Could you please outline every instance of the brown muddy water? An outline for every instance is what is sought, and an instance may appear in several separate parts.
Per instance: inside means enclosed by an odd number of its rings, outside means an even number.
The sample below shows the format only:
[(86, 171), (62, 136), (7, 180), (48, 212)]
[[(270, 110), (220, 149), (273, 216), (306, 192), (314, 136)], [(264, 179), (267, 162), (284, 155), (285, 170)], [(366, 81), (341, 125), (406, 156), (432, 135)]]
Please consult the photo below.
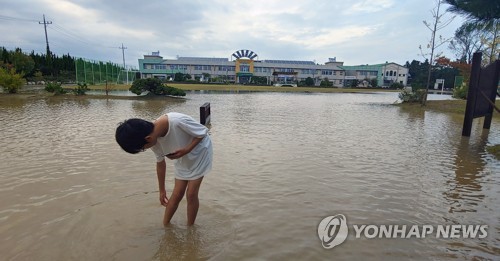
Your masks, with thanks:
[[(500, 162), (484, 150), (487, 145), (500, 143), (500, 118), (494, 118), (490, 132), (482, 131), (482, 120), (475, 120), (471, 138), (461, 138), (462, 116), (432, 112), (418, 113), (390, 105), (398, 99), (395, 93), (363, 94), (219, 93), (212, 94), (193, 92), (184, 99), (126, 100), (42, 98), (0, 97), (0, 254), (2, 260), (345, 260), (424, 260), (475, 259), (498, 260), (500, 255)], [(214, 146), (214, 170), (204, 179), (200, 192), (200, 210), (195, 227), (186, 227), (186, 204), (182, 202), (169, 228), (162, 228), (163, 207), (159, 204), (153, 152), (130, 155), (120, 150), (114, 139), (116, 123), (131, 117), (153, 119), (170, 110), (198, 116), (199, 105), (211, 101), (212, 121), (210, 131)], [(401, 225), (435, 225), (479, 224), (488, 225), (487, 238), (476, 238), (356, 238), (352, 226), (345, 242), (331, 249), (323, 249), (317, 230), (322, 218), (338, 214), (346, 216), (348, 224)], [(169, 161), (167, 172), (167, 193), (173, 188), (172, 165)]]

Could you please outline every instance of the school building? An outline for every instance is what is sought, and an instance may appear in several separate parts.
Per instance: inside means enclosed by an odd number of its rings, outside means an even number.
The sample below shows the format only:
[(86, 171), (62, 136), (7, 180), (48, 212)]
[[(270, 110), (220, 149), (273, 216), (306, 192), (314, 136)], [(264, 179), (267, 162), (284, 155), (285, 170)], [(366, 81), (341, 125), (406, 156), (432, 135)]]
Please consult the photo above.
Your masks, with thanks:
[(319, 86), (322, 80), (327, 79), (336, 87), (342, 87), (351, 86), (352, 81), (357, 80), (361, 86), (368, 87), (371, 80), (376, 78), (378, 86), (386, 87), (396, 82), (406, 86), (408, 78), (408, 68), (395, 63), (388, 63), (371, 65), (345, 66), (334, 58), (329, 58), (325, 64), (318, 64), (312, 61), (280, 60), (257, 60), (258, 56), (255, 52), (248, 50), (240, 50), (232, 53), (231, 58), (179, 57), (175, 59), (164, 59), (159, 52), (154, 52), (150, 55), (144, 55), (143, 59), (138, 59), (141, 78), (148, 78), (173, 79), (176, 73), (190, 74), (193, 79), (204, 81), (227, 82), (239, 84), (249, 83), (253, 77), (264, 77), (268, 85), (285, 86), (296, 86), (297, 82), (303, 81), (310, 77), (314, 80), (315, 85)]

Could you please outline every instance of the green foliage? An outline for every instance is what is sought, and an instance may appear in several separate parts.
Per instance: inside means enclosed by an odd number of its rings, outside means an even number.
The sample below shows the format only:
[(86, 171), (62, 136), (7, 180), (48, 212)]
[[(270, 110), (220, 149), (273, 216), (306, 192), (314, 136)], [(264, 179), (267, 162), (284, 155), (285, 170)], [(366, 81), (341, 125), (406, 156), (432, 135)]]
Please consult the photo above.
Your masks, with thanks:
[(350, 85), (350, 87), (354, 88), (358, 87), (358, 86), (360, 83), (360, 81), (356, 79), (352, 79), (354, 80), (351, 80)]
[(333, 87), (333, 83), (328, 80), (329, 79), (325, 77), (321, 82), (320, 85), (320, 87)]
[(453, 90), (453, 92), (452, 97), (458, 99), (467, 99), (468, 89), (468, 85), (464, 83), (462, 85), (458, 86), (456, 86)]
[(45, 79), (50, 80), (69, 82), (75, 80), (75, 59), (68, 54), (61, 57), (55, 55), (51, 53), (47, 58), (47, 54), (35, 54), (33, 51), (29, 54), (23, 52), (20, 48), (10, 51), (3, 47), (0, 47), (0, 61), (5, 62), (3, 63), (13, 65), (18, 73), (22, 73), (27, 78), (32, 78), (37, 71), (41, 72)]
[(77, 87), (74, 90), (73, 88), (73, 93), (76, 95), (85, 95), (88, 90), (89, 90), (86, 83), (78, 83)]
[(175, 73), (173, 81), (174, 80), (176, 82), (184, 82), (189, 80), (193, 77), (191, 75), (178, 72), (179, 73)]
[(174, 87), (168, 86), (162, 86), (162, 92), (158, 95), (163, 95), (180, 96), (186, 96), (186, 93), (182, 90)]
[(396, 89), (400, 89), (404, 88), (404, 85), (400, 83), (396, 82), (392, 83), (392, 85), (391, 83), (390, 88)]
[(11, 68), (10, 70), (6, 69), (0, 67), (0, 86), (4, 88), (4, 91), (6, 91), (9, 93), (17, 93), (20, 88), (25, 84), (25, 80), (23, 78), (21, 74), (16, 73), (15, 69)]
[(377, 78), (373, 78), (369, 80), (371, 87), (378, 87), (378, 83)]
[(165, 95), (180, 96), (184, 96), (187, 94), (183, 90), (176, 88), (168, 86), (162, 84), (161, 80), (154, 78), (148, 78), (144, 79), (136, 79), (129, 90), (134, 93), (138, 95), (146, 91), (152, 94), (157, 95)]
[(452, 6), (447, 9), (450, 11), (461, 15), (465, 15), (467, 19), (476, 22), (480, 22), (484, 23), (493, 21), (500, 18), (500, 6), (497, 1), (495, 5), (494, 2), (496, 1), (486, 0), (445, 0), (444, 2)]
[(410, 91), (409, 88), (403, 88), (401, 92), (399, 94), (399, 100), (400, 98), (403, 103), (414, 103), (418, 102), (418, 103), (422, 102), (425, 95), (426, 90), (424, 89), (419, 89), (415, 91)]
[(54, 93), (54, 95), (59, 95), (68, 93), (62, 88), (62, 84), (61, 83), (53, 82), (47, 82), (45, 86), (45, 90), (48, 92)]
[[(410, 79), (409, 77), (409, 82), (412, 86), (415, 85), (424, 86), (426, 85), (428, 69), (429, 67), (429, 63), (427, 59), (423, 62), (413, 60), (411, 63), (407, 62), (405, 67), (409, 69), (408, 73), (411, 77)], [(432, 80), (432, 75), (431, 77), (431, 82)]]
[(313, 86), (315, 85), (314, 80), (313, 78), (309, 77), (307, 77), (305, 81), (305, 85), (308, 86)]
[(16, 70), (16, 72), (24, 76), (25, 75), (32, 72), (35, 66), (35, 63), (31, 57), (23, 53), (19, 50), (19, 51), (14, 52), (10, 57), (12, 64)]
[(267, 85), (267, 78), (262, 76), (252, 76), (251, 80), (251, 84), (260, 85)]
[(495, 156), (499, 161), (500, 159), (500, 144), (496, 144), (498, 145), (491, 145), (486, 147), (486, 151), (487, 151), (491, 154)]

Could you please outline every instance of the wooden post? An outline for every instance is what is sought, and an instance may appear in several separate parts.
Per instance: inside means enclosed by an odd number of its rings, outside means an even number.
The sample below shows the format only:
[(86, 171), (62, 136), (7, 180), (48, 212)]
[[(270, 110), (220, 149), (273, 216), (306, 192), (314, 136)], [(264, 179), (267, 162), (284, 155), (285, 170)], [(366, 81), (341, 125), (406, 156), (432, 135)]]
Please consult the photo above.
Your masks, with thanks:
[(200, 123), (204, 125), (210, 124), (211, 116), (210, 107), (210, 103), (206, 102), (200, 108)]
[[(491, 75), (492, 79), (492, 84), (491, 88), (495, 90), (491, 90), (490, 95), (489, 97), (485, 97), (493, 104), (490, 104), (487, 114), (485, 117), (484, 123), (483, 125), (483, 129), (490, 129), (495, 105), (494, 104), (496, 99), (497, 93), (498, 80), (500, 76), (500, 60), (498, 60), (493, 63), (494, 64), (490, 64), (487, 69), (492, 69), (493, 71)], [(488, 68), (491, 66), (492, 66), (492, 68)]]
[(465, 114), (463, 125), (462, 136), (470, 137), (471, 133), (472, 123), (474, 116), (475, 105), (477, 96), (479, 77), (480, 72), (481, 68), (481, 59), (482, 53), (474, 53), (473, 58), (471, 72), (468, 92), (467, 97), (466, 109)]

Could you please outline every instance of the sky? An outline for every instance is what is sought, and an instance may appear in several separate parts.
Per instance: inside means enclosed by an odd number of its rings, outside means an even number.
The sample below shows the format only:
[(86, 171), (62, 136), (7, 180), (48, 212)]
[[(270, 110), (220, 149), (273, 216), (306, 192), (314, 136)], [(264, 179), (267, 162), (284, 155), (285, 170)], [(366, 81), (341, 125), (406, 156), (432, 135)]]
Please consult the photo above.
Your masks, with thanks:
[[(71, 56), (123, 64), (123, 57), (127, 66), (138, 68), (138, 61), (143, 55), (158, 51), (163, 58), (172, 59), (179, 57), (211, 57), (231, 59), (233, 53), (242, 49), (250, 50), (258, 55), (257, 60), (289, 60), (312, 61), (323, 64), (333, 57), (347, 65), (373, 64), (391, 62), (402, 64), (414, 60), (425, 61), (419, 46), (423, 47), (424, 54), (431, 52), (426, 47), (431, 38), (431, 32), (422, 21), (433, 22), (432, 9), (436, 7), (437, 0), (317, 0), (313, 1), (293, 0), (254, 0), (250, 1), (196, 0), (150, 0), (138, 1), (126, 0), (114, 1), (90, 0), (0, 0), (0, 45), (10, 50), (19, 47), (25, 52), (45, 53), (46, 45), (43, 21), (43, 14), (48, 22), (47, 31), (50, 50), (57, 55), (70, 54)], [(445, 39), (453, 37), (455, 31), (465, 20), (457, 15), (450, 24), (436, 33)], [(448, 44), (444, 44), (436, 51), (454, 60), (455, 56), (448, 48)], [(452, 18), (455, 14), (445, 12), (442, 21)], [(442, 4), (442, 10), (446, 11), (448, 5)], [(119, 49), (123, 45), (127, 49)]]

